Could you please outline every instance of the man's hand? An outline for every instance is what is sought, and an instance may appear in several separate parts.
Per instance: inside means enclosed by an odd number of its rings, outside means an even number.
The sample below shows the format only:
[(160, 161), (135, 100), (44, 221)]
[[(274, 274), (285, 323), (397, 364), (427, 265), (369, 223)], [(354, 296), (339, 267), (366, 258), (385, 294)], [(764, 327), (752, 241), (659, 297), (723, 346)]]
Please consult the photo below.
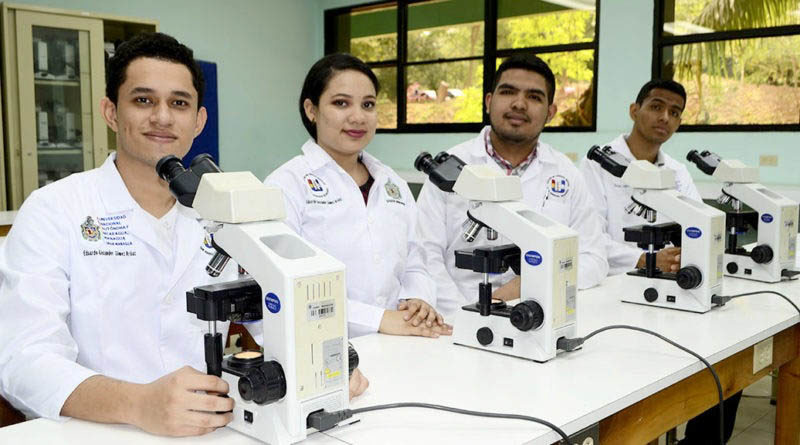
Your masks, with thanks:
[(452, 335), (452, 326), (444, 323), (440, 324), (434, 324), (431, 328), (425, 325), (415, 326), (404, 319), (406, 311), (389, 310), (385, 310), (379, 328), (379, 332), (386, 334), (397, 335), (410, 335), (437, 338), (441, 335)]
[[(656, 266), (663, 272), (677, 273), (680, 267), (680, 247), (667, 247), (660, 250), (656, 253)], [(642, 254), (637, 264), (636, 268), (644, 268), (646, 264), (645, 254)]]
[(512, 280), (501, 286), (492, 293), (492, 299), (498, 299), (504, 301), (508, 301), (517, 299), (521, 298), (521, 280), (520, 276), (515, 276)]
[(420, 299), (413, 298), (401, 301), (398, 305), (397, 310), (405, 312), (404, 320), (414, 326), (419, 326), (424, 320), (428, 328), (429, 327), (433, 327), (434, 324), (443, 325), (444, 321), (441, 315), (436, 312), (435, 309), (426, 302)]
[[(233, 418), (230, 412), (234, 405), (233, 399), (216, 395), (217, 394), (227, 394), (229, 389), (227, 382), (218, 377), (202, 373), (188, 366), (179, 369), (153, 382), (142, 386), (137, 406), (137, 411), (134, 424), (144, 430), (155, 434), (171, 436), (190, 436), (206, 434), (231, 422)], [(211, 394), (196, 393), (196, 391), (205, 391)], [(218, 415), (214, 412), (226, 412)]]
[(369, 386), (369, 382), (367, 378), (362, 374), (357, 367), (353, 372), (350, 378), (349, 383), (349, 396), (351, 400), (356, 397), (362, 394)]

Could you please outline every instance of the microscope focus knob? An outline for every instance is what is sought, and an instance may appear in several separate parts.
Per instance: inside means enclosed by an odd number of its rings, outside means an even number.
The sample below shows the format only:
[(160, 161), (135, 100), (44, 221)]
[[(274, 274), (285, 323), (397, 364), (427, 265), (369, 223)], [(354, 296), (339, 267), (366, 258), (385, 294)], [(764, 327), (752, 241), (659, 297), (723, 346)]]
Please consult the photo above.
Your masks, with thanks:
[(493, 333), (491, 329), (487, 327), (483, 327), (477, 330), (476, 336), (478, 341), (481, 345), (486, 346), (492, 343), (494, 337)]
[(752, 249), (751, 253), (751, 257), (754, 262), (758, 264), (765, 264), (770, 262), (773, 258), (773, 251), (770, 246), (766, 245), (758, 245)]
[(515, 305), (511, 312), (510, 317), (511, 324), (518, 329), (522, 331), (527, 331), (532, 329), (536, 329), (542, 325), (544, 321), (544, 313), (540, 304), (532, 300), (528, 300)]
[(698, 268), (694, 266), (688, 266), (680, 269), (677, 275), (677, 283), (681, 288), (686, 290), (695, 288), (701, 284), (702, 280), (702, 274)]
[(252, 368), (243, 376), (238, 380), (238, 390), (243, 400), (248, 401), (252, 401), (260, 405), (271, 403), (284, 397), (286, 393), (286, 381), (284, 372), (280, 364), (275, 361), (269, 361), (256, 368)]

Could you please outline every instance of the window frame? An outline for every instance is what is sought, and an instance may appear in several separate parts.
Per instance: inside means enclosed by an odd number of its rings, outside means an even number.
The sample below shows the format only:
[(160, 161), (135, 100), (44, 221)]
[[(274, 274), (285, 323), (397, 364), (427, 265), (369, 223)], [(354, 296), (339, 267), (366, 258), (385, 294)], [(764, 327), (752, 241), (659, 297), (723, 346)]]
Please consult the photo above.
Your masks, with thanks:
[[(663, 32), (665, 3), (671, 0), (655, 0), (654, 6), (653, 56), (652, 61), (652, 78), (659, 78), (663, 77), (662, 64), (664, 48), (684, 44), (690, 44), (729, 40), (733, 40), (800, 35), (800, 25), (792, 25), (764, 28), (754, 28), (739, 30), (728, 30), (678, 36), (664, 36)], [(682, 132), (757, 132), (762, 131), (787, 132), (800, 131), (800, 122), (793, 124), (681, 124), (677, 131)]]
[(397, 127), (392, 129), (378, 128), (377, 133), (399, 134), (410, 133), (473, 133), (479, 131), (489, 123), (488, 113), (482, 112), (482, 121), (473, 123), (422, 123), (410, 124), (406, 122), (407, 105), (406, 100), (406, 77), (407, 67), (429, 64), (474, 60), (483, 60), (483, 97), (489, 92), (493, 80), (497, 58), (506, 57), (521, 53), (532, 52), (538, 55), (556, 52), (576, 51), (590, 49), (594, 51), (592, 86), (592, 125), (575, 127), (562, 126), (558, 127), (545, 126), (543, 131), (556, 133), (573, 132), (595, 132), (597, 128), (597, 115), (600, 15), (601, 0), (596, 0), (595, 11), (595, 32), (593, 41), (502, 50), (497, 50), (497, 14), (498, 0), (484, 0), (484, 42), (483, 55), (452, 58), (443, 58), (421, 61), (407, 61), (408, 6), (417, 3), (424, 3), (430, 0), (380, 0), (324, 10), (324, 54), (330, 54), (336, 51), (336, 36), (334, 31), (337, 16), (365, 7), (397, 5), (397, 58), (390, 60), (366, 63), (373, 68), (381, 68), (394, 67), (397, 71)]

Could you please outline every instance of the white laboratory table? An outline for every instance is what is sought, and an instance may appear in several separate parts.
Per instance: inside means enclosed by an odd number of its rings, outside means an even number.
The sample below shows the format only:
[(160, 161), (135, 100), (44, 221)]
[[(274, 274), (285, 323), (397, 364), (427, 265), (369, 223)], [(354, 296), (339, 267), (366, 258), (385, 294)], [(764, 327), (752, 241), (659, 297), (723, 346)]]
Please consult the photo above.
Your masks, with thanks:
[[(646, 443), (671, 427), (681, 423), (714, 405), (717, 399), (715, 384), (703, 365), (694, 358), (649, 335), (630, 331), (607, 331), (589, 340), (580, 351), (563, 354), (543, 364), (452, 345), (448, 338), (431, 339), (374, 335), (353, 339), (362, 361), (360, 367), (370, 380), (370, 389), (353, 402), (353, 407), (404, 401), (426, 402), (476, 410), (522, 414), (547, 419), (571, 434), (599, 423), (601, 444)], [(702, 315), (618, 302), (627, 289), (626, 281), (634, 278), (619, 276), (607, 279), (600, 287), (579, 293), (578, 312), (579, 334), (584, 335), (604, 325), (624, 323), (652, 329), (696, 351), (716, 366), (727, 397), (766, 374), (770, 368), (781, 367), (776, 443), (800, 444), (800, 329), (798, 313), (786, 302), (773, 294), (740, 298)], [(417, 408), (370, 412), (359, 415), (357, 423), (310, 436), (306, 443), (317, 444), (435, 443), (440, 444), (552, 444), (560, 438), (546, 427), (523, 421), (479, 418)], [(155, 437), (129, 426), (99, 425), (73, 420), (62, 423), (39, 419), (0, 429), (0, 443), (44, 442), (56, 438), (63, 443), (217, 443), (246, 444), (254, 441), (229, 429), (221, 429), (205, 437), (178, 440)], [(772, 285), (725, 278), (725, 295), (767, 288), (787, 293), (800, 305), (800, 281)], [(754, 374), (752, 370), (753, 345), (773, 335), (774, 341), (773, 365)]]

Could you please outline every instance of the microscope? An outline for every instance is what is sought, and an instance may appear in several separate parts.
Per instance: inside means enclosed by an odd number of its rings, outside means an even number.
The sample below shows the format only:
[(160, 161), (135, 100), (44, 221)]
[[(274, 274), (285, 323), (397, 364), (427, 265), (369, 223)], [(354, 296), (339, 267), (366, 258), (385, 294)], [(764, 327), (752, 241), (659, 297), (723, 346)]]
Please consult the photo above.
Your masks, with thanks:
[[(306, 439), (308, 415), (324, 409), (330, 411), (346, 409), (349, 403), (349, 371), (352, 367), (347, 335), (345, 271), (342, 263), (302, 239), (281, 220), (286, 216), (281, 189), (265, 186), (250, 172), (221, 172), (209, 155), (199, 155), (186, 170), (177, 157), (167, 156), (158, 162), (156, 169), (160, 177), (168, 182), (170, 190), (182, 205), (194, 208), (204, 224), (216, 252), (205, 270), (212, 276), (218, 276), (231, 257), (250, 275), (235, 281), (197, 287), (187, 293), (187, 311), (208, 322), (210, 332), (204, 336), (207, 373), (222, 377), (231, 387), (229, 396), (234, 398), (233, 421), (227, 426), (268, 444), (291, 444)], [(263, 329), (263, 351), (246, 351), (223, 358), (222, 334), (217, 331), (217, 322), (247, 322)]]
[[(485, 165), (467, 165), (457, 157), (443, 152), (434, 157), (423, 151), (415, 161), (415, 168), (428, 175), (432, 183), (445, 192), (454, 192), (470, 201), (463, 238), (472, 243), (484, 228), (487, 240), (495, 241), (500, 233), (514, 244), (496, 245), (456, 251), (456, 267), (484, 274), (480, 284), (477, 303), (464, 306), (456, 313), (452, 343), (540, 362), (544, 362), (556, 356), (558, 340), (563, 337), (571, 338), (576, 335), (576, 309), (578, 237), (574, 230), (535, 212), (521, 201), (522, 191), (519, 177), (505, 175)], [(521, 302), (511, 307), (504, 302), (492, 302), (492, 285), (489, 281), (489, 274), (505, 273), (510, 268), (521, 277)]]
[[(687, 159), (695, 164), (703, 172), (723, 183), (718, 202), (731, 208), (725, 210), (727, 235), (724, 257), (726, 275), (759, 281), (774, 283), (786, 279), (791, 279), (800, 272), (792, 270), (795, 265), (798, 216), (798, 203), (771, 190), (759, 183), (759, 175), (757, 167), (748, 167), (738, 160), (723, 160), (713, 152), (692, 150), (687, 154)], [(755, 229), (757, 234), (756, 246), (747, 249), (739, 245), (738, 235), (745, 233), (749, 228)]]
[[(598, 162), (606, 171), (619, 178), (627, 185), (633, 188), (632, 202), (624, 208), (628, 214), (634, 213), (646, 219), (648, 224), (623, 228), (625, 241), (636, 242), (637, 246), (645, 250), (646, 267), (630, 271), (628, 275), (645, 279), (633, 280), (636, 290), (633, 297), (624, 297), (622, 301), (701, 313), (709, 311), (712, 306), (712, 297), (722, 293), (723, 260), (725, 219), (723, 212), (686, 196), (675, 190), (674, 171), (659, 168), (648, 161), (638, 160), (631, 161), (608, 147), (593, 146), (588, 153), (588, 159)], [(656, 252), (669, 244), (681, 247), (680, 268), (676, 274), (658, 269), (656, 263)], [(675, 223), (654, 224), (659, 211)]]

